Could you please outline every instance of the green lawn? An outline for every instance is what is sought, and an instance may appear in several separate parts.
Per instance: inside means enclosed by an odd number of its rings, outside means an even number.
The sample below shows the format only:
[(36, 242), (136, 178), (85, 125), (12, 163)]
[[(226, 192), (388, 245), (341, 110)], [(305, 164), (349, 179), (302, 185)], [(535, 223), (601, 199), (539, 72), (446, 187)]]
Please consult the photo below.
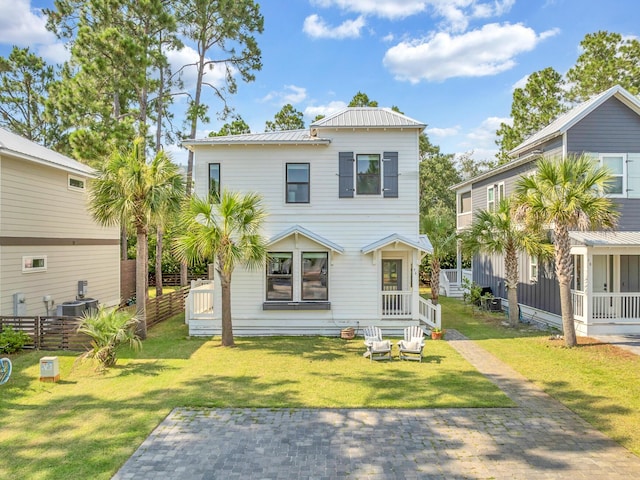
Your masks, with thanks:
[(441, 298), (445, 328), (457, 329), (521, 373), (604, 433), (636, 454), (640, 456), (640, 357), (608, 344), (604, 344), (588, 338), (579, 338), (579, 346), (572, 349), (565, 348), (563, 340), (552, 340), (550, 334), (525, 327), (518, 329), (506, 328), (500, 323), (505, 319), (504, 315), (477, 312), (472, 316), (469, 307), (456, 300)]
[(298, 407), (379, 407), (402, 408), (465, 407), (511, 407), (513, 403), (467, 363), (446, 342), (428, 341), (428, 355), (423, 363), (397, 361), (372, 363), (361, 356), (364, 350), (361, 338), (351, 341), (319, 337), (237, 338), (237, 348), (219, 348), (219, 339), (207, 340), (189, 339), (183, 318), (179, 317), (152, 328), (141, 352), (124, 352), (117, 366), (106, 374), (98, 374), (91, 363), (74, 364), (75, 356), (58, 351), (62, 380), (56, 384), (39, 382), (39, 358), (53, 352), (31, 352), (13, 356), (14, 372), (10, 381), (0, 389), (0, 478), (58, 479), (83, 478), (110, 478), (160, 421), (176, 406), (293, 408)]

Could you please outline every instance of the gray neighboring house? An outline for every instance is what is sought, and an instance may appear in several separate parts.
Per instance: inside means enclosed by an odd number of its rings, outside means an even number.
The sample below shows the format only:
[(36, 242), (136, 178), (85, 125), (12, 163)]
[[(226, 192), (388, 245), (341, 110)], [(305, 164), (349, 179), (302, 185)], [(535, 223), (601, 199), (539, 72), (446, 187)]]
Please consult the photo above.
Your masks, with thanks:
[[(542, 156), (564, 157), (571, 154), (586, 154), (611, 169), (616, 181), (610, 186), (608, 194), (615, 202), (621, 215), (616, 231), (571, 232), (574, 269), (572, 292), (576, 330), (579, 335), (620, 334), (640, 334), (640, 100), (620, 86), (615, 86), (572, 109), (538, 132), (511, 151), (512, 161), (493, 170), (454, 186), (458, 198), (457, 227), (459, 232), (471, 224), (474, 211), (493, 208), (500, 199), (513, 193), (517, 179), (535, 168), (535, 161)], [(552, 265), (539, 264), (537, 259), (522, 255), (519, 262), (520, 280), (518, 287), (518, 299), (522, 318), (561, 327), (559, 288)], [(490, 287), (495, 297), (501, 297), (506, 305), (505, 273), (502, 258), (498, 256), (477, 255), (472, 261), (472, 279), (480, 285)]]

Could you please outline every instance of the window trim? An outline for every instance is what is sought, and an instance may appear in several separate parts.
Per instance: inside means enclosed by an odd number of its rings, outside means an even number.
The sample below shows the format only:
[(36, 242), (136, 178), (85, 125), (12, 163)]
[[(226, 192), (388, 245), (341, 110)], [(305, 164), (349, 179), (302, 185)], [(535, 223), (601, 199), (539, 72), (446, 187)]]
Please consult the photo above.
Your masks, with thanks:
[[(487, 211), (491, 212), (495, 210), (495, 198), (496, 196), (495, 185), (491, 184), (493, 185), (488, 186), (487, 189)], [(490, 201), (490, 194), (491, 193), (492, 198)]]
[(218, 180), (217, 178), (218, 186), (218, 191), (214, 192), (216, 196), (216, 198), (220, 199), (221, 189), (221, 164), (218, 162), (208, 163), (208, 177), (207, 192), (209, 199), (212, 195), (211, 188), (211, 179), (212, 181), (211, 172), (211, 167), (216, 164), (218, 168)]
[[(68, 190), (79, 192), (83, 192), (86, 191), (86, 186), (87, 180), (85, 177), (81, 177), (76, 175), (68, 174), (67, 182), (67, 186)], [(78, 186), (70, 184), (73, 180), (74, 181), (82, 183), (82, 186)]]
[[(463, 192), (459, 192), (457, 196), (458, 201), (458, 205), (457, 214), (459, 215), (463, 215), (472, 213), (473, 208), (472, 205), (472, 190), (467, 190)], [(467, 195), (468, 193), (469, 199), (469, 210), (467, 211), (463, 211), (463, 203), (462, 199), (463, 195)]]
[(537, 282), (539, 277), (539, 260), (537, 256), (530, 256), (529, 263), (529, 277), (532, 282)]
[[(30, 255), (26, 256), (22, 256), (22, 273), (29, 273), (46, 272), (48, 268), (48, 262), (47, 255)], [(38, 267), (33, 267), (34, 260), (42, 260), (44, 266)], [(32, 266), (31, 267), (27, 266), (27, 262), (30, 262)]]
[(604, 157), (620, 157), (622, 160), (622, 173), (618, 174), (612, 174), (612, 177), (616, 178), (621, 177), (622, 179), (622, 186), (621, 184), (622, 191), (619, 193), (605, 193), (606, 196), (612, 198), (626, 198), (628, 185), (627, 178), (628, 173), (627, 164), (627, 153), (599, 153), (599, 162), (601, 167), (604, 167)]
[[(355, 153), (354, 171), (354, 192), (355, 196), (371, 197), (374, 196), (382, 196), (384, 192), (383, 181), (384, 175), (383, 166), (384, 162), (382, 157), (384, 156), (379, 153)], [(360, 193), (358, 190), (358, 180), (360, 175), (361, 175), (358, 171), (358, 156), (376, 156), (378, 159), (379, 171), (377, 175), (378, 179), (377, 192), (373, 193)]]
[[(312, 203), (310, 197), (311, 193), (310, 184), (311, 170), (309, 162), (286, 162), (285, 167), (285, 203), (293, 205), (300, 204), (304, 205)], [(289, 181), (289, 165), (307, 165), (307, 182), (295, 182)], [(308, 200), (304, 202), (302, 201), (289, 201), (289, 185), (307, 185), (308, 191)]]

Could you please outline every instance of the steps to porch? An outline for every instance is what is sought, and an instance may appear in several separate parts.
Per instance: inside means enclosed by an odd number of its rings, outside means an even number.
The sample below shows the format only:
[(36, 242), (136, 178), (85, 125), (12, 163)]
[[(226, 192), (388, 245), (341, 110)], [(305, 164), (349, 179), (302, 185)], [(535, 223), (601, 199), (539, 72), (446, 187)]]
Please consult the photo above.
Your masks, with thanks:
[(472, 279), (472, 271), (467, 269), (444, 269), (440, 271), (440, 294), (452, 298), (463, 298), (464, 291), (462, 285), (462, 279), (467, 278), (471, 281)]

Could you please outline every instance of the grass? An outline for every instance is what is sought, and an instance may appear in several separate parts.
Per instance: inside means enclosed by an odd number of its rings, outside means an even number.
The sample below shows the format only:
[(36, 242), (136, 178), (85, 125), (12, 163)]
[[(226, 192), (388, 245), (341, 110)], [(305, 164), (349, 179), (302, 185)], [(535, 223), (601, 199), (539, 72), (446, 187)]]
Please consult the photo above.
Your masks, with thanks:
[[(171, 293), (181, 288), (180, 286), (163, 286), (163, 294), (166, 294)], [(148, 287), (148, 294), (149, 298), (155, 298), (156, 296), (156, 288), (155, 286), (152, 286)]]
[(441, 298), (445, 327), (457, 329), (522, 374), (608, 436), (636, 454), (640, 456), (640, 357), (617, 347), (579, 336), (579, 346), (571, 349), (565, 347), (563, 340), (552, 340), (549, 332), (543, 332), (524, 326), (518, 330), (502, 326), (503, 315), (476, 312), (473, 316), (469, 307), (456, 300)]
[[(142, 352), (123, 351), (116, 367), (103, 374), (95, 373), (93, 363), (74, 364), (75, 356), (67, 352), (28, 352), (13, 357), (14, 371), (10, 381), (0, 389), (0, 478), (59, 479), (76, 478), (109, 479), (163, 418), (176, 406), (197, 407), (301, 408), (308, 407), (336, 408), (377, 407), (400, 408), (467, 407), (513, 407), (509, 399), (458, 355), (446, 342), (428, 341), (428, 355), (422, 363), (396, 361), (373, 363), (363, 357), (362, 340), (345, 341), (338, 338), (292, 337), (237, 338), (237, 348), (220, 348), (218, 339), (189, 339), (181, 316), (150, 329)], [(39, 382), (39, 358), (52, 353), (60, 357), (61, 381), (56, 384)]]

